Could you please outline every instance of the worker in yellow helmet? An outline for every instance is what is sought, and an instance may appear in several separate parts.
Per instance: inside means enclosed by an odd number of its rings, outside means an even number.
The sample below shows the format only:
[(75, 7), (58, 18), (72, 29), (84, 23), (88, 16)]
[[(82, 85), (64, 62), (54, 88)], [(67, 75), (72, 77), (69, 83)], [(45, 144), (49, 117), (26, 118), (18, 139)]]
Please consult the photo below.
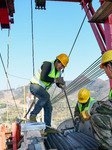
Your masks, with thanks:
[(56, 83), (58, 87), (62, 88), (61, 87), (66, 84), (65, 83), (65, 82), (61, 76), (61, 70), (65, 67), (66, 67), (69, 61), (69, 59), (67, 55), (65, 54), (61, 54), (57, 56), (55, 61), (47, 62), (49, 61), (44, 61), (42, 65), (39, 70), (35, 73), (35, 76), (31, 79), (30, 90), (32, 94), (38, 98), (38, 101), (35, 106), (33, 110), (30, 114), (30, 122), (36, 122), (36, 118), (37, 114), (41, 111), (42, 108), (44, 108), (44, 122), (47, 124), (45, 125), (51, 126), (51, 116), (52, 108), (50, 100), (50, 96), (48, 92), (48, 89), (53, 85), (51, 84)]
[[(90, 120), (94, 133), (94, 135), (99, 145), (99, 149), (104, 150), (112, 150), (112, 89), (110, 90), (109, 99), (105, 101), (102, 101), (98, 102), (97, 106), (92, 109), (90, 113), (91, 114), (91, 118)], [(103, 54), (101, 62), (100, 67), (101, 68), (105, 70), (105, 72), (109, 78), (110, 79), (112, 79), (112, 50), (110, 50), (108, 51)]]
[(78, 94), (78, 101), (76, 105), (74, 113), (74, 117), (78, 119), (79, 117), (80, 121), (82, 121), (83, 122), (89, 119), (90, 117), (89, 113), (88, 113), (92, 107), (95, 102), (96, 104), (96, 101), (91, 97), (90, 96), (90, 92), (86, 89), (81, 89)]

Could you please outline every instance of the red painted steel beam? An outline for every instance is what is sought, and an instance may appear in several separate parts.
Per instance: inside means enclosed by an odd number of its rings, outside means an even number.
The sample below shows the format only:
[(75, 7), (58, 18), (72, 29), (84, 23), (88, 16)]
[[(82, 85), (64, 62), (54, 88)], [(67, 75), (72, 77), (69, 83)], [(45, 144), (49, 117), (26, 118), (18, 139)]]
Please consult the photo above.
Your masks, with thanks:
[(105, 0), (99, 0), (101, 4), (102, 5)]
[[(112, 14), (110, 15), (109, 16), (105, 21), (104, 24), (105, 33), (106, 45), (107, 51), (110, 50), (112, 50)], [(110, 79), (110, 89), (112, 89), (112, 79)]]
[(6, 0), (0, 0), (0, 20), (1, 28), (10, 28), (9, 15), (8, 11), (7, 4)]
[[(101, 24), (102, 23), (96, 23), (96, 25), (101, 35), (104, 42), (105, 44), (105, 35), (104, 30)], [(90, 7), (90, 11), (92, 15), (92, 17), (95, 13), (95, 11), (93, 7), (92, 6), (91, 4)]]
[(0, 132), (0, 150), (6, 150), (6, 143), (5, 132)]
[[(99, 30), (105, 43), (105, 47), (106, 46), (105, 48), (103, 43), (102, 42), (102, 38), (101, 40), (98, 32), (97, 34), (97, 30), (95, 26), (95, 23), (90, 23), (94, 33), (96, 37), (98, 43), (102, 52), (103, 53), (109, 50), (112, 50), (112, 14), (110, 14), (108, 18), (104, 21), (104, 32), (103, 29), (99, 23), (96, 23), (97, 27)], [(112, 79), (110, 79), (110, 89), (112, 89)], [(93, 16), (94, 12), (91, 6), (90, 8), (90, 10)], [(100, 0), (101, 6), (105, 0)], [(87, 12), (87, 7), (85, 4), (84, 10), (85, 8), (85, 12)], [(90, 15), (88, 12), (87, 16), (90, 21)]]
[[(95, 24), (96, 23), (90, 23), (91, 26), (95, 36), (97, 40), (99, 46), (103, 54), (106, 50), (106, 49), (101, 37), (97, 28)], [(89, 20), (90, 20), (91, 16), (90, 12), (88, 11), (87, 15), (88, 19)], [(88, 5), (84, 5), (83, 7), (85, 11), (86, 13), (88, 9), (87, 6)]]
[(110, 15), (109, 16), (105, 21), (104, 24), (105, 33), (106, 43), (107, 50), (112, 50), (112, 14)]
[(15, 122), (13, 122), (12, 125), (12, 129), (13, 143), (13, 150), (17, 150), (17, 143), (19, 142), (20, 138), (20, 134), (21, 130), (20, 125)]
[(13, 139), (12, 137), (13, 141), (13, 150), (17, 150), (17, 140), (16, 136), (17, 132), (17, 126), (16, 122), (13, 122), (12, 125), (12, 135)]
[(14, 4), (14, 0), (0, 0), (0, 20), (1, 28), (3, 29), (7, 28), (5, 29), (10, 28), (10, 23), (13, 23), (14, 21), (13, 17), (13, 13), (15, 13)]
[[(112, 14), (110, 14), (108, 18), (104, 21), (104, 25), (105, 35), (106, 49), (106, 51), (111, 50), (112, 50)], [(112, 89), (112, 79), (110, 79), (110, 89)], [(101, 6), (105, 0), (100, 0)]]
[(46, 0), (49, 1), (58, 1), (71, 2), (81, 2), (81, 0)]

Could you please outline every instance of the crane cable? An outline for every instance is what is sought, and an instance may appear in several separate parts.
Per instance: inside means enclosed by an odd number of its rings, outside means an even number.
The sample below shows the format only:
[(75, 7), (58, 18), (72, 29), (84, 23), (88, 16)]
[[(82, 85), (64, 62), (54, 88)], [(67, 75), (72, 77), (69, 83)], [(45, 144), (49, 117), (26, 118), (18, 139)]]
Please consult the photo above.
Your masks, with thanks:
[(8, 120), (8, 99), (9, 95), (8, 88), (8, 75), (9, 63), (9, 40), (10, 32), (10, 28), (8, 31), (8, 37), (7, 50), (7, 122)]
[[(34, 59), (34, 42), (33, 29), (33, 9), (32, 0), (31, 1), (31, 19), (32, 33), (32, 51), (33, 65), (33, 77), (35, 73)], [(26, 114), (24, 118), (26, 118), (27, 114), (28, 114), (35, 103), (36, 97), (35, 95), (34, 98), (34, 99), (31, 105)]]
[[(21, 115), (20, 114), (20, 113), (17, 106), (13, 92), (11, 86), (10, 82), (8, 78), (8, 74), (9, 62), (9, 42), (10, 30), (8, 30), (8, 38), (7, 51), (7, 71), (6, 71), (4, 63), (2, 57), (1, 52), (0, 55), (1, 60), (4, 70), (7, 80), (7, 122), (8, 120), (8, 84), (10, 89), (14, 102), (15, 102), (15, 105), (17, 109), (18, 115)], [(21, 116), (19, 116), (19, 117), (20, 117)]]
[(20, 117), (20, 115), (16, 102), (13, 92), (11, 86), (10, 82), (7, 76), (7, 74), (4, 63), (2, 57), (1, 53), (0, 52), (0, 57), (4, 70), (8, 83), (8, 85), (9, 85), (12, 96), (15, 103), (15, 107), (16, 106), (19, 117)]
[(9, 40), (10, 32), (10, 28), (8, 31), (8, 37), (7, 50), (7, 68), (9, 68)]
[[(72, 46), (70, 51), (68, 55), (69, 58), (72, 52), (76, 42), (80, 33), (84, 23), (87, 15), (90, 8), (90, 6), (93, 0), (91, 0), (90, 4), (88, 4), (88, 8), (86, 13), (81, 24), (75, 39)], [(56, 85), (55, 87), (51, 98), (52, 101), (54, 93), (56, 89)], [(65, 68), (64, 68), (62, 73), (61, 76), (63, 73)]]
[[(35, 74), (35, 70), (34, 61), (34, 41), (33, 28), (33, 9), (32, 0), (31, 1), (31, 25), (32, 39), (32, 57), (33, 71), (33, 76)], [(2, 59), (1, 52), (0, 55), (1, 59), (4, 69), (5, 73), (7, 77), (7, 81), (10, 87), (12, 95), (13, 95), (13, 99), (15, 100), (11, 87), (10, 83), (8, 79), (8, 72), (6, 73), (5, 67)], [(35, 102), (35, 98), (36, 99), (34, 95), (34, 100), (31, 105), (28, 111), (25, 115), (24, 118), (26, 118), (27, 114), (28, 114), (32, 107)], [(7, 60), (8, 64), (7, 62), (7, 69), (8, 67), (9, 62)], [(17, 110), (18, 110), (16, 102), (15, 103)], [(20, 124), (22, 121), (22, 120), (18, 123)], [(8, 34), (9, 36), (9, 33)], [(9, 55), (8, 54), (8, 56), (9, 56)], [(9, 59), (8, 58), (8, 60), (9, 60)]]
[(33, 9), (32, 0), (31, 1), (31, 26), (32, 40), (32, 56), (33, 70), (33, 76), (35, 74), (35, 70), (34, 61), (34, 40), (33, 27)]
[[(91, 4), (92, 2), (92, 0), (88, 6), (87, 12), (86, 13), (81, 24), (75, 39), (72, 46), (70, 51), (68, 55), (69, 58), (72, 52), (76, 42), (80, 33), (85, 20), (88, 12)], [(53, 93), (51, 97), (51, 101), (53, 98), (53, 96), (55, 92), (56, 88), (56, 85), (53, 91)], [(62, 71), (61, 76), (64, 72), (65, 67)]]
[(8, 73), (8, 75), (13, 77), (25, 80), (29, 80), (28, 81), (31, 79), (21, 77), (19, 76), (13, 75)]
[[(34, 40), (33, 27), (33, 9), (32, 0), (31, 1), (31, 26), (32, 40), (32, 57), (33, 71), (33, 77), (35, 73), (34, 59)], [(27, 112), (23, 118), (26, 118), (31, 109), (35, 103), (36, 98), (34, 95), (34, 99)], [(22, 121), (24, 120), (20, 120), (19, 125)]]
[(74, 47), (79, 35), (83, 25), (85, 21), (87, 15), (90, 8), (90, 6), (93, 0), (90, 0), (92, 1), (88, 4), (88, 8), (83, 20), (77, 34), (72, 46), (72, 47), (69, 53), (68, 57), (70, 57), (70, 56), (72, 52)]

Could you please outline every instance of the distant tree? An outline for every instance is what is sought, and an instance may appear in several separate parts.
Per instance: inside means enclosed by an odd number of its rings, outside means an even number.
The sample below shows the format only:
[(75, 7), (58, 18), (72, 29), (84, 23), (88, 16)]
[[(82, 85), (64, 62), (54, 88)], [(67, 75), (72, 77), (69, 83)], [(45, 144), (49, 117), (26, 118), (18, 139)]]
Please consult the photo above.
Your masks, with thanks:
[(1, 90), (0, 92), (0, 99), (3, 98), (4, 98), (4, 94)]
[(0, 108), (6, 108), (7, 105), (5, 104), (0, 104)]

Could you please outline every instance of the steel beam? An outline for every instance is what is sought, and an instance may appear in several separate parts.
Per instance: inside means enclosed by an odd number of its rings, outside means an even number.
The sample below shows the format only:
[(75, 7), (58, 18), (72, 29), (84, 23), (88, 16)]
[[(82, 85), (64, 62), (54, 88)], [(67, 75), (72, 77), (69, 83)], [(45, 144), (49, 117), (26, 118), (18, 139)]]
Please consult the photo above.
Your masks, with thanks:
[[(112, 14), (105, 20), (104, 25), (105, 33), (106, 45), (107, 51), (110, 50), (112, 50)], [(112, 79), (110, 79), (110, 89), (112, 89)]]
[[(102, 23), (96, 23), (96, 25), (101, 35), (104, 42), (105, 44), (105, 35), (104, 30), (101, 24)], [(90, 7), (90, 11), (93, 16), (95, 13), (95, 11), (93, 7), (92, 8), (92, 4)]]
[[(99, 46), (103, 54), (106, 50), (106, 49), (101, 37), (97, 28), (95, 24), (94, 23), (90, 23), (91, 26), (95, 36), (97, 40)], [(90, 12), (88, 11), (87, 15), (88, 19), (89, 21), (91, 17), (91, 16)], [(85, 6), (83, 7), (85, 11), (86, 13), (88, 9), (87, 6), (87, 5), (83, 5)]]
[(81, 2), (81, 0), (46, 0), (49, 1), (58, 1), (71, 2)]
[(9, 17), (8, 11), (7, 4), (6, 0), (1, 0), (0, 3), (0, 20), (1, 28), (10, 28)]

